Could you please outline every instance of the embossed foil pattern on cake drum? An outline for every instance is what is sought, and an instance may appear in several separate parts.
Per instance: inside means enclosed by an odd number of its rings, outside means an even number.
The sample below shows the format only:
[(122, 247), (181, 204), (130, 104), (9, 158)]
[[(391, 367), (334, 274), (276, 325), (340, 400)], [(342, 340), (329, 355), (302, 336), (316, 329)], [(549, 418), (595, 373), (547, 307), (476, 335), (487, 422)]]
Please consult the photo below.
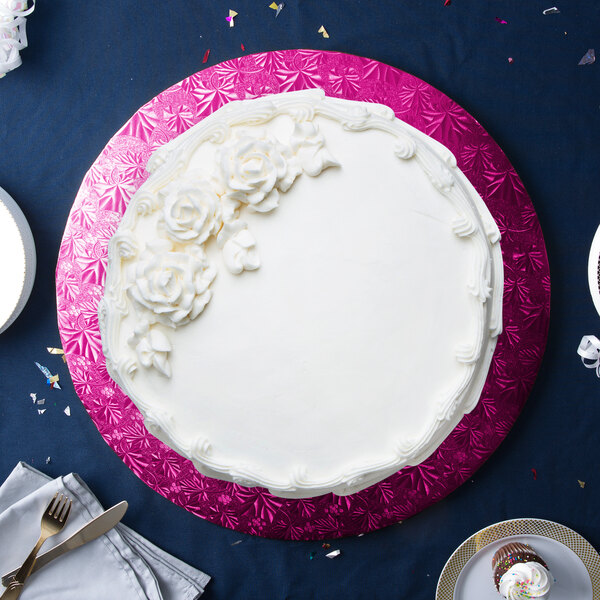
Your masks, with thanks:
[[(543, 353), (547, 332), (549, 300), (549, 274), (542, 234), (534, 211), (521, 182), (503, 153), (474, 119), (444, 95), (406, 73), (367, 59), (335, 53), (299, 50), (247, 56), (202, 71), (167, 90), (143, 107), (109, 142), (84, 179), (67, 223), (57, 269), (57, 293), (60, 331), (76, 390), (105, 440), (140, 478), (161, 494), (205, 519), (242, 532), (288, 539), (316, 539), (362, 533), (400, 521), (440, 499), (471, 476), (508, 433), (530, 391)], [(107, 246), (131, 197), (148, 176), (145, 168), (153, 152), (229, 101), (313, 87), (321, 87), (328, 96), (380, 103), (391, 107), (395, 115), (447, 146), (455, 154), (458, 165), (487, 205), (501, 233), (505, 280), (503, 305), (504, 325), (479, 402), (429, 458), (415, 467), (407, 467), (372, 487), (347, 497), (330, 495), (299, 500), (277, 498), (261, 488), (250, 488), (201, 476), (191, 464), (145, 431), (142, 415), (109, 377), (103, 359), (97, 321), (97, 305), (103, 293)]]

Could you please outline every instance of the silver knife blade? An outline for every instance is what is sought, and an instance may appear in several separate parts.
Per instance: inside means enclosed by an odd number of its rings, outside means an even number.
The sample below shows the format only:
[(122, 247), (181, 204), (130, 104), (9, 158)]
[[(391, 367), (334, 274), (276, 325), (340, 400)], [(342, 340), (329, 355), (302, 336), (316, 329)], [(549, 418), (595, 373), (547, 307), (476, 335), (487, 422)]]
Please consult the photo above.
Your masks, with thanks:
[[(59, 556), (99, 537), (114, 527), (123, 517), (128, 507), (127, 501), (122, 501), (87, 523), (65, 540), (59, 544), (38, 557), (33, 569), (32, 573), (44, 566)], [(2, 584), (7, 587), (10, 584), (18, 570), (18, 568), (2, 576)]]

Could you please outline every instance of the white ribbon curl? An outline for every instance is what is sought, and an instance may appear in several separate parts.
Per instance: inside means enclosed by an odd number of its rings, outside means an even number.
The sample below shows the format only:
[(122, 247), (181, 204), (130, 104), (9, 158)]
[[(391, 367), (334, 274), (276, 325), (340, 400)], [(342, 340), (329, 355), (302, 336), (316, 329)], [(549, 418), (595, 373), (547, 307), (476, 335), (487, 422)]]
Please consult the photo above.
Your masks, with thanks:
[(581, 356), (582, 362), (586, 368), (595, 369), (598, 377), (600, 378), (600, 341), (596, 336), (588, 335), (583, 337), (578, 348), (577, 353)]
[(21, 65), (22, 61), (19, 53), (23, 48), (27, 47), (26, 26), (26, 21), (25, 17), (32, 13), (35, 7), (35, 0), (32, 0), (31, 6), (27, 8), (28, 0), (0, 0), (0, 78), (5, 76), (7, 72), (11, 71)]

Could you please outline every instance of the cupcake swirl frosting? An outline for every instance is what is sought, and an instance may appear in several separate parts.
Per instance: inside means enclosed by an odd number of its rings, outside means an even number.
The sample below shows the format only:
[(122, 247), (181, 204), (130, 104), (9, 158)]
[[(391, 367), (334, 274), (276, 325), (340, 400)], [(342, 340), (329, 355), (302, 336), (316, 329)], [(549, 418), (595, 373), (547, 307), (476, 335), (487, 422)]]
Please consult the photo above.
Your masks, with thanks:
[(539, 562), (528, 562), (524, 563), (516, 563), (500, 578), (499, 591), (501, 595), (509, 600), (547, 599), (549, 595), (552, 582), (549, 572)]

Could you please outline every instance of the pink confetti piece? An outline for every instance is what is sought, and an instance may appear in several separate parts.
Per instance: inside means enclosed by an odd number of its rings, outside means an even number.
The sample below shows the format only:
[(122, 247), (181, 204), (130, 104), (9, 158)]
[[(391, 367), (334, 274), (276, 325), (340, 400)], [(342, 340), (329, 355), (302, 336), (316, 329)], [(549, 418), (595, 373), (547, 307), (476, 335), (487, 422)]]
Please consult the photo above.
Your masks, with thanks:
[(531, 471), (533, 475), (533, 479), (536, 480), (537, 480), (537, 470), (535, 468), (531, 468)]
[(245, 48), (243, 42), (241, 45), (241, 50), (244, 51), (245, 51)]
[(444, 5), (445, 6), (450, 6), (451, 4), (451, 0), (445, 0)]
[(507, 21), (502, 19), (498, 17), (495, 17), (496, 21), (501, 24), (505, 24), (509, 23)]
[(204, 55), (202, 62), (203, 64), (207, 62), (209, 57), (210, 51), (210, 49), (207, 49)]
[(582, 57), (578, 64), (579, 66), (584, 65), (593, 64), (595, 61), (595, 50), (593, 49), (588, 49), (587, 53)]
[(508, 60), (509, 64), (513, 64), (514, 60), (512, 57), (509, 57)]

